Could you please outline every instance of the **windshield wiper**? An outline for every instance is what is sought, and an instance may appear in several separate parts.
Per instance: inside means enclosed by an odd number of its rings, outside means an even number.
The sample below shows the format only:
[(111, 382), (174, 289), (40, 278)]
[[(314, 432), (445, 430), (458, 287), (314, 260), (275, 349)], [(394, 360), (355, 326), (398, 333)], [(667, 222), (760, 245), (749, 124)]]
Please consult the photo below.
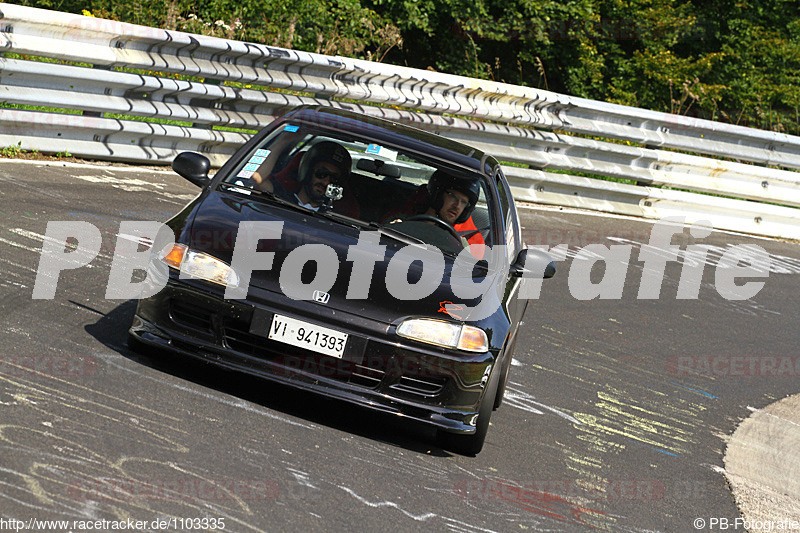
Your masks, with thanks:
[(228, 183), (220, 183), (219, 186), (224, 188), (225, 190), (245, 195), (269, 199), (282, 206), (310, 215), (327, 218), (350, 226), (356, 228), (364, 228), (368, 226), (360, 221), (331, 211), (322, 212), (309, 209), (289, 200), (284, 199), (273, 192), (236, 185)]
[(394, 229), (387, 225), (381, 224), (374, 222), (370, 222), (367, 227), (373, 228), (383, 235), (386, 235), (394, 239), (410, 245), (423, 245), (427, 246), (427, 243), (420, 239)]
[(450, 250), (434, 244), (425, 241), (417, 237), (409, 235), (393, 228), (389, 225), (385, 224), (379, 224), (374, 222), (370, 222), (369, 227), (376, 229), (382, 234), (411, 245), (420, 245), (434, 248), (447, 256), (457, 258), (461, 250)]
[[(387, 225), (374, 222), (367, 222), (352, 218), (330, 210), (322, 212), (312, 210), (282, 198), (271, 192), (258, 189), (254, 189), (228, 183), (219, 183), (225, 190), (245, 195), (267, 198), (282, 206), (311, 215), (328, 219), (355, 228), (376, 230), (383, 235), (406, 244), (420, 246), (431, 246), (427, 243), (416, 237), (406, 234)], [(442, 250), (447, 255), (455, 256), (457, 254)]]
[(237, 192), (241, 194), (246, 195), (266, 196), (272, 198), (276, 198), (274, 194), (268, 191), (257, 189), (229, 183), (221, 183), (217, 186), (227, 191)]
[(322, 216), (321, 214), (280, 197), (273, 192), (226, 183), (221, 183), (219, 186), (224, 188), (226, 191), (248, 196), (252, 198), (266, 199), (284, 207), (307, 214)]

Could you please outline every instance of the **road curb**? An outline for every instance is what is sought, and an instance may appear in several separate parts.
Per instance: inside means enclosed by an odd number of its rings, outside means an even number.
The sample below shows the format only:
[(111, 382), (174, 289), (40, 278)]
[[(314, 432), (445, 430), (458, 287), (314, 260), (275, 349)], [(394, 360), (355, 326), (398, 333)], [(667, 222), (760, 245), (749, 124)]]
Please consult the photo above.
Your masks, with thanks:
[(750, 532), (773, 531), (772, 523), (788, 520), (800, 521), (800, 394), (787, 397), (760, 410), (754, 410), (753, 414), (742, 422), (729, 440), (724, 458), (725, 472), (744, 520), (751, 524)]

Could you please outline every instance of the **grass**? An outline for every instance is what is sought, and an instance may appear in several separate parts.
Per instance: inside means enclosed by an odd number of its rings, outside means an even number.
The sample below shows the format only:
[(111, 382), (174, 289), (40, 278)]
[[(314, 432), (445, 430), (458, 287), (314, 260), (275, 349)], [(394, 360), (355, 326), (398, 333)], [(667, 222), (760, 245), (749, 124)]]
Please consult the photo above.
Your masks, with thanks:
[(186, 121), (159, 118), (155, 117), (147, 117), (114, 113), (104, 113), (102, 116), (106, 118), (118, 120), (126, 120), (159, 124), (170, 125), (185, 127), (193, 127), (194, 123)]
[(4, 147), (0, 150), (0, 156), (7, 158), (15, 158), (19, 156), (19, 154), (24, 151), (20, 148), (22, 143), (21, 140), (17, 145), (13, 145)]
[(241, 128), (222, 126), (214, 125), (212, 130), (218, 131), (233, 132), (237, 133), (252, 134), (256, 134), (260, 130), (254, 130), (245, 128)]
[(76, 162), (80, 160), (76, 158), (68, 151), (63, 151), (53, 154), (44, 154), (35, 149), (31, 150), (22, 149), (22, 141), (19, 141), (17, 144), (3, 147), (0, 147), (0, 158), (35, 160), (57, 160), (62, 161), (66, 160)]
[(43, 106), (20, 104), (4, 103), (0, 102), (0, 108), (26, 110), (46, 112), (75, 115), (81, 115), (83, 111), (73, 109)]

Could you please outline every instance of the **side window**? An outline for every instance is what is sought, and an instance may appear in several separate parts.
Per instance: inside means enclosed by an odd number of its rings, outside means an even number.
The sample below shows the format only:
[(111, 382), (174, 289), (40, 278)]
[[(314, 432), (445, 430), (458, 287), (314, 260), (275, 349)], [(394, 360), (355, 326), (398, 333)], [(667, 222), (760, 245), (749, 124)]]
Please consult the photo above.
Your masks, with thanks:
[(507, 247), (507, 252), (509, 256), (509, 262), (513, 261), (516, 255), (519, 244), (516, 236), (518, 232), (516, 216), (516, 212), (511, 203), (513, 200), (501, 173), (499, 167), (495, 174), (495, 183), (500, 201), (501, 212), (504, 224), (504, 243)]

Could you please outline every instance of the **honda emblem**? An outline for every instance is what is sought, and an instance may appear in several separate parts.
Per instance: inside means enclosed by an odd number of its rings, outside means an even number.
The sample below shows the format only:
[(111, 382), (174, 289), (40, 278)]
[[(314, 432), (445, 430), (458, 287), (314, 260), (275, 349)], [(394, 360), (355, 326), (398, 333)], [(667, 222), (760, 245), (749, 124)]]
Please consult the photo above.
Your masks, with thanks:
[(313, 293), (313, 298), (316, 302), (324, 304), (328, 303), (330, 297), (329, 293), (323, 291), (317, 290), (316, 289)]

